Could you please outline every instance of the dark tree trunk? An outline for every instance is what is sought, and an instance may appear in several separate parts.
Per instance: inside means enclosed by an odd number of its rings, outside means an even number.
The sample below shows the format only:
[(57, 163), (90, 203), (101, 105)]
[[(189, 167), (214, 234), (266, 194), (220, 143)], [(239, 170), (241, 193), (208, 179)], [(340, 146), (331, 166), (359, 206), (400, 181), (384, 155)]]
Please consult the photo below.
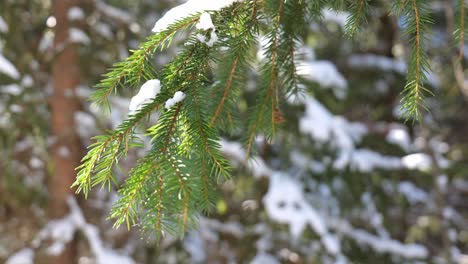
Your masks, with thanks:
[[(75, 179), (76, 174), (75, 169), (79, 164), (81, 157), (81, 144), (77, 134), (74, 119), (74, 114), (79, 108), (79, 103), (74, 95), (74, 90), (80, 81), (80, 72), (77, 45), (69, 43), (69, 30), (72, 26), (67, 17), (68, 11), (72, 6), (76, 5), (78, 0), (55, 0), (53, 8), (56, 21), (54, 46), (57, 53), (53, 66), (53, 82), (54, 92), (51, 104), (52, 110), (52, 132), (56, 140), (52, 148), (53, 169), (49, 183), (49, 191), (50, 195), (49, 208), (49, 214), (51, 218), (60, 218), (66, 215), (69, 210), (66, 200), (67, 197), (74, 194), (74, 190), (70, 188)], [(73, 242), (68, 245), (61, 255), (52, 258), (49, 263), (65, 264), (70, 263), (76, 263), (76, 243)]]

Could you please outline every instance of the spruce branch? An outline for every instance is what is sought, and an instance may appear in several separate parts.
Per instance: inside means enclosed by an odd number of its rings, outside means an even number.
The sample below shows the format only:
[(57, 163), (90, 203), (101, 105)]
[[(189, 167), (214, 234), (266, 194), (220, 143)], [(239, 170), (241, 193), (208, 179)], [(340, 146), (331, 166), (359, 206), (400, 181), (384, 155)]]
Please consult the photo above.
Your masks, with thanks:
[(454, 35), (455, 41), (458, 41), (459, 49), (459, 54), (458, 59), (459, 63), (461, 63), (463, 59), (464, 55), (464, 47), (466, 35), (468, 30), (466, 26), (468, 22), (468, 18), (466, 15), (467, 8), (466, 5), (465, 0), (459, 0), (458, 2), (457, 0), (457, 5), (455, 18), (456, 20), (455, 29), (453, 33)]
[(425, 94), (432, 94), (424, 85), (427, 80), (427, 73), (429, 70), (429, 64), (426, 53), (425, 53), (423, 44), (426, 39), (426, 28), (432, 21), (428, 14), (428, 7), (424, 0), (412, 0), (410, 5), (406, 6), (404, 12), (405, 17), (404, 24), (406, 28), (406, 34), (412, 38), (413, 46), (410, 58), (409, 68), (407, 76), (407, 82), (404, 88), (402, 101), (406, 119), (420, 120), (421, 114), (421, 108), (426, 109), (424, 102)]
[(97, 90), (91, 95), (90, 100), (96, 104), (110, 110), (110, 106), (108, 100), (108, 96), (115, 92), (119, 86), (127, 85), (134, 86), (138, 84), (144, 76), (147, 71), (152, 69), (152, 65), (149, 59), (158, 49), (162, 50), (168, 47), (177, 33), (190, 28), (198, 19), (197, 15), (180, 20), (171, 25), (165, 30), (149, 37), (137, 50), (133, 50), (132, 53), (125, 61), (117, 63), (113, 66), (109, 72), (104, 75), (105, 78), (96, 86)]
[[(269, 42), (266, 56), (272, 59), (264, 66), (263, 72), (266, 83), (259, 92), (259, 103), (256, 107), (250, 121), (249, 128), (249, 136), (248, 136), (246, 152), (247, 152), (246, 159), (248, 159), (252, 148), (255, 137), (258, 133), (259, 128), (268, 129), (268, 134), (273, 135), (275, 134), (275, 130), (276, 122), (274, 109), (277, 108), (279, 102), (276, 99), (275, 94), (278, 88), (277, 77), (278, 79), (278, 67), (277, 63), (278, 49), (278, 40), (281, 28), (281, 17), (283, 10), (283, 1), (279, 1), (277, 8), (276, 6), (275, 26), (267, 35)], [(265, 113), (269, 113), (271, 118), (269, 124), (265, 118)]]
[(355, 34), (358, 30), (360, 25), (364, 23), (367, 23), (366, 16), (366, 11), (368, 7), (369, 3), (367, 2), (370, 0), (358, 0), (352, 2), (350, 10), (351, 10), (350, 14), (347, 19), (345, 27), (345, 32), (351, 37), (355, 35)]

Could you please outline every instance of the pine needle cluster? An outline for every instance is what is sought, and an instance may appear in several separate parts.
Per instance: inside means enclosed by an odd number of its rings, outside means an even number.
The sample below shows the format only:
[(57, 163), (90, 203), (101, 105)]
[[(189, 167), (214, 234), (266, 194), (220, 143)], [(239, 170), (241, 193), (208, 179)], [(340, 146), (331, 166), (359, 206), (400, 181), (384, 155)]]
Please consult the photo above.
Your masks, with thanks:
[[(220, 133), (229, 133), (244, 126), (249, 130), (245, 141), (247, 152), (252, 152), (255, 136), (260, 133), (271, 139), (282, 122), (281, 104), (289, 96), (299, 92), (300, 82), (297, 76), (295, 61), (297, 48), (303, 40), (308, 21), (320, 21), (323, 8), (351, 11), (345, 29), (350, 36), (359, 31), (366, 19), (368, 10), (372, 8), (371, 1), (321, 0), (244, 0), (216, 12), (210, 12), (219, 40), (211, 47), (198, 40), (196, 34), (208, 34), (194, 28), (201, 14), (196, 14), (177, 21), (164, 30), (151, 36), (123, 62), (116, 63), (99, 84), (91, 99), (99, 106), (110, 109), (108, 96), (126, 87), (137, 89), (148, 79), (160, 79), (162, 89), (156, 98), (144, 106), (114, 130), (97, 137), (79, 167), (76, 181), (73, 186), (86, 195), (94, 185), (111, 187), (118, 184), (114, 172), (122, 158), (126, 156), (131, 148), (142, 147), (135, 129), (153, 113), (160, 112), (159, 120), (147, 130), (146, 136), (151, 137), (151, 147), (146, 156), (139, 160), (121, 186), (117, 186), (120, 197), (114, 206), (110, 215), (118, 226), (125, 223), (129, 226), (137, 225), (160, 236), (164, 231), (177, 236), (196, 225), (196, 216), (212, 208), (216, 195), (215, 186), (217, 179), (230, 177), (230, 166), (220, 151)], [(431, 92), (425, 87), (429, 65), (424, 46), (427, 36), (428, 25), (432, 22), (428, 5), (425, 0), (395, 0), (390, 13), (404, 21), (403, 26), (412, 46), (406, 85), (403, 92), (403, 106), (409, 118), (419, 119), (424, 105), (424, 95)], [(238, 99), (247, 81), (245, 76), (256, 67), (260, 80), (256, 87), (256, 103), (249, 111), (249, 117), (245, 120), (238, 115)], [(154, 69), (153, 58), (156, 53), (170, 46), (176, 34), (185, 31), (189, 36), (181, 52), (159, 72)], [(458, 13), (458, 25), (455, 33), (462, 49), (466, 30), (464, 1), (460, 0), (462, 9)], [(263, 60), (257, 66), (253, 56), (260, 34), (266, 39)], [(164, 108), (164, 103), (178, 91), (186, 93), (186, 98), (169, 109)]]

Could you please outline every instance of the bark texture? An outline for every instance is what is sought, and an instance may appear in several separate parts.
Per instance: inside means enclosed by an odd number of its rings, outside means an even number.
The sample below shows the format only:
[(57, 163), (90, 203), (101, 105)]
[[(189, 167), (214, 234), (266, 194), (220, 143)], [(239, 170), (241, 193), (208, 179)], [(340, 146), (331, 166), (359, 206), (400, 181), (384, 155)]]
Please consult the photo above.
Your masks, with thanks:
[[(70, 187), (76, 178), (76, 173), (75, 169), (79, 164), (81, 157), (81, 143), (76, 131), (74, 116), (79, 109), (79, 103), (74, 94), (75, 87), (80, 83), (80, 74), (78, 50), (77, 44), (73, 44), (69, 42), (69, 33), (72, 25), (68, 20), (67, 15), (70, 8), (78, 4), (78, 0), (54, 0), (54, 13), (57, 23), (55, 27), (55, 36), (54, 45), (56, 53), (56, 58), (53, 65), (53, 84), (54, 92), (51, 104), (52, 110), (52, 131), (53, 135), (56, 140), (52, 148), (53, 169), (49, 181), (49, 191), (50, 195), (49, 208), (49, 214), (51, 218), (60, 218), (66, 215), (69, 211), (66, 198), (75, 193)], [(51, 258), (50, 263), (60, 263), (61, 264), (76, 263), (76, 243), (72, 242), (67, 247), (61, 255)]]

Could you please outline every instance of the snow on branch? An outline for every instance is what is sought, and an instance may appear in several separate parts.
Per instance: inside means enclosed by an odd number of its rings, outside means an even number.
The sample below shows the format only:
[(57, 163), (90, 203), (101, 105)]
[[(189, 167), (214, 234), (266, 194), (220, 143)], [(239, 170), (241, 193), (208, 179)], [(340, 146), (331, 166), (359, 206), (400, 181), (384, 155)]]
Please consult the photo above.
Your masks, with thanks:
[(162, 17), (156, 22), (154, 27), (153, 27), (152, 31), (156, 33), (164, 30), (170, 25), (182, 19), (203, 11), (218, 11), (224, 8), (229, 6), (235, 2), (239, 2), (239, 0), (218, 0), (214, 1), (210, 0), (190, 0), (185, 3), (175, 7), (170, 10)]

